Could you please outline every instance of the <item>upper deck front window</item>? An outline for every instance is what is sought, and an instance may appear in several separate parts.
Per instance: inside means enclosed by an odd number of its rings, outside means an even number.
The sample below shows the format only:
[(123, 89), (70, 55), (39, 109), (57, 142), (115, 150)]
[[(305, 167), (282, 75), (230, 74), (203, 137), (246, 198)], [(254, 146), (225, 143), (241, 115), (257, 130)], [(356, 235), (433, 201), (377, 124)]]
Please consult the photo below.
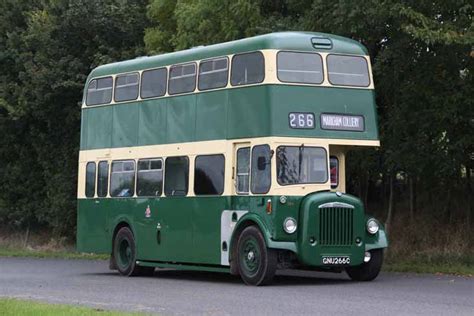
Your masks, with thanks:
[(364, 57), (358, 56), (334, 55), (332, 54), (327, 56), (328, 78), (330, 83), (334, 85), (354, 86), (365, 87), (369, 86), (370, 83), (368, 66), (367, 61)]
[(280, 185), (302, 184), (317, 183), (324, 183), (328, 181), (327, 158), (325, 149), (320, 147), (307, 147), (302, 145), (300, 146), (279, 146), (277, 149), (277, 180)]
[(319, 84), (323, 82), (323, 66), (321, 55), (314, 53), (284, 52), (279, 52), (277, 56), (277, 64), (278, 72), (277, 72), (279, 80), (283, 82), (316, 84)]

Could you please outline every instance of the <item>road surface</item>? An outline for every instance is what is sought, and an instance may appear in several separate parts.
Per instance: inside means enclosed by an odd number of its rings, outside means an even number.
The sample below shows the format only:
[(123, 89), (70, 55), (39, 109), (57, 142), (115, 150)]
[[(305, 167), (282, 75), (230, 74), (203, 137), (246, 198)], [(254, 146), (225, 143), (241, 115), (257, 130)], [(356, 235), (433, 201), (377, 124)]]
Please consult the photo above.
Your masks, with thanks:
[(345, 274), (329, 274), (325, 273), (285, 271), (276, 276), (274, 284), (266, 287), (255, 287), (245, 286), (238, 277), (220, 273), (212, 273), (166, 270), (156, 270), (154, 277), (143, 277), (127, 278), (108, 270), (108, 262), (102, 261), (18, 258), (0, 258), (0, 297), (11, 297), (49, 302), (80, 305), (103, 309), (112, 309), (171, 315), (364, 315), (474, 315), (474, 278), (447, 276), (423, 275), (396, 273), (382, 273), (374, 282), (362, 283), (351, 282)]

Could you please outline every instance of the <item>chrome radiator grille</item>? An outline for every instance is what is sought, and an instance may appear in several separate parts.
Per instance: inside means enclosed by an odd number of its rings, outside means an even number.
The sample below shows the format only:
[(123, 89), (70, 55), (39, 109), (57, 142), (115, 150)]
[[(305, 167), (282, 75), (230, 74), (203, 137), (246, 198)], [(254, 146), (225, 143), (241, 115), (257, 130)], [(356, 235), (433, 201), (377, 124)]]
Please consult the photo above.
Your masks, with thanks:
[(352, 244), (354, 239), (353, 233), (353, 217), (354, 209), (352, 205), (341, 203), (328, 203), (319, 206), (319, 243), (323, 246), (348, 246)]

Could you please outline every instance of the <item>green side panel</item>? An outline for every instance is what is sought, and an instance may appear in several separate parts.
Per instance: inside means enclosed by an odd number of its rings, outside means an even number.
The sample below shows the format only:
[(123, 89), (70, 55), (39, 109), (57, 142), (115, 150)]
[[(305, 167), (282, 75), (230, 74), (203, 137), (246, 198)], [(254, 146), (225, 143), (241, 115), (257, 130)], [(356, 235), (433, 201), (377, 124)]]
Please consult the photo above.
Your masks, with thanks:
[(209, 140), (222, 139), (226, 134), (228, 99), (228, 90), (220, 90), (197, 94), (196, 121), (196, 140)]
[(139, 107), (135, 104), (121, 104), (113, 107), (113, 126), (112, 143), (112, 147), (119, 147), (136, 146), (138, 143), (138, 119)]
[(271, 104), (269, 101), (267, 93), (268, 86), (263, 85), (261, 86), (256, 86), (229, 90), (228, 111), (228, 122), (227, 139), (231, 139), (249, 137), (269, 136), (272, 123), (270, 119), (270, 110)]
[(230, 197), (198, 197), (194, 199), (192, 208), (195, 210), (193, 214), (193, 262), (207, 264), (220, 264), (221, 258), (220, 248), (221, 234), (221, 217), (222, 211), (228, 209), (230, 205)]
[(111, 240), (108, 233), (108, 221), (109, 211), (107, 206), (97, 202), (93, 199), (78, 200), (77, 223), (77, 250), (80, 252), (110, 253)]
[[(274, 122), (272, 134), (279, 136), (310, 137), (375, 140), (378, 139), (377, 121), (373, 90), (318, 87), (288, 86), (282, 85), (274, 85), (269, 86), (271, 107), (271, 121)], [(321, 128), (320, 117), (321, 113), (331, 113), (355, 115), (360, 115), (364, 116), (365, 126), (365, 131), (344, 131), (324, 130)], [(289, 127), (289, 120), (288, 116), (290, 112), (310, 112), (315, 114), (315, 129), (293, 129)]]
[(138, 138), (138, 145), (149, 145), (162, 143), (166, 143), (167, 122), (166, 117), (167, 106), (168, 99), (159, 99), (155, 100), (149, 100), (136, 105), (139, 109)]
[(112, 147), (112, 114), (114, 107), (100, 107), (88, 112), (86, 119), (86, 122), (83, 122), (83, 127), (86, 127), (87, 131), (84, 132), (86, 139), (84, 146), (88, 149), (92, 149)]
[[(143, 101), (110, 106), (91, 108), (83, 110), (81, 150), (101, 148), (174, 143), (224, 139), (271, 136), (371, 140), (378, 140), (377, 121), (373, 90), (279, 85), (261, 85), (240, 88)], [(321, 113), (334, 113), (364, 116), (365, 131), (343, 131), (325, 130), (321, 128), (320, 117)], [(310, 112), (315, 114), (315, 129), (292, 129), (289, 125), (289, 112)], [(111, 127), (113, 123), (113, 135)]]
[(167, 143), (189, 142), (196, 140), (195, 132), (196, 120), (196, 95), (193, 94), (170, 98), (168, 99), (167, 110)]

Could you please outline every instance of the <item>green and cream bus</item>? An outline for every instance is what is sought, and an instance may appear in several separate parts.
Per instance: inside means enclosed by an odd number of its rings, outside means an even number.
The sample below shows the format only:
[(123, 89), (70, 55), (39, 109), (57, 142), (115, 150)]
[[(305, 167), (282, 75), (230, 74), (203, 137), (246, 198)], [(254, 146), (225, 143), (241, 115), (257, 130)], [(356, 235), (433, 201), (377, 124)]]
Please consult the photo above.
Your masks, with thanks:
[(111, 254), (110, 266), (127, 276), (153, 273), (155, 267), (226, 272), (240, 275), (245, 283), (255, 285), (270, 283), (277, 269), (308, 269), (335, 272), (346, 271), (353, 280), (372, 280), (378, 275), (383, 261), (383, 250), (388, 244), (384, 229), (378, 221), (366, 214), (360, 199), (345, 193), (345, 153), (356, 146), (379, 146), (374, 89), (370, 60), (366, 49), (358, 42), (338, 36), (320, 33), (285, 32), (264, 35), (225, 43), (104, 65), (93, 70), (87, 79), (82, 106), (81, 141), (79, 159), (77, 245), (78, 251)]

